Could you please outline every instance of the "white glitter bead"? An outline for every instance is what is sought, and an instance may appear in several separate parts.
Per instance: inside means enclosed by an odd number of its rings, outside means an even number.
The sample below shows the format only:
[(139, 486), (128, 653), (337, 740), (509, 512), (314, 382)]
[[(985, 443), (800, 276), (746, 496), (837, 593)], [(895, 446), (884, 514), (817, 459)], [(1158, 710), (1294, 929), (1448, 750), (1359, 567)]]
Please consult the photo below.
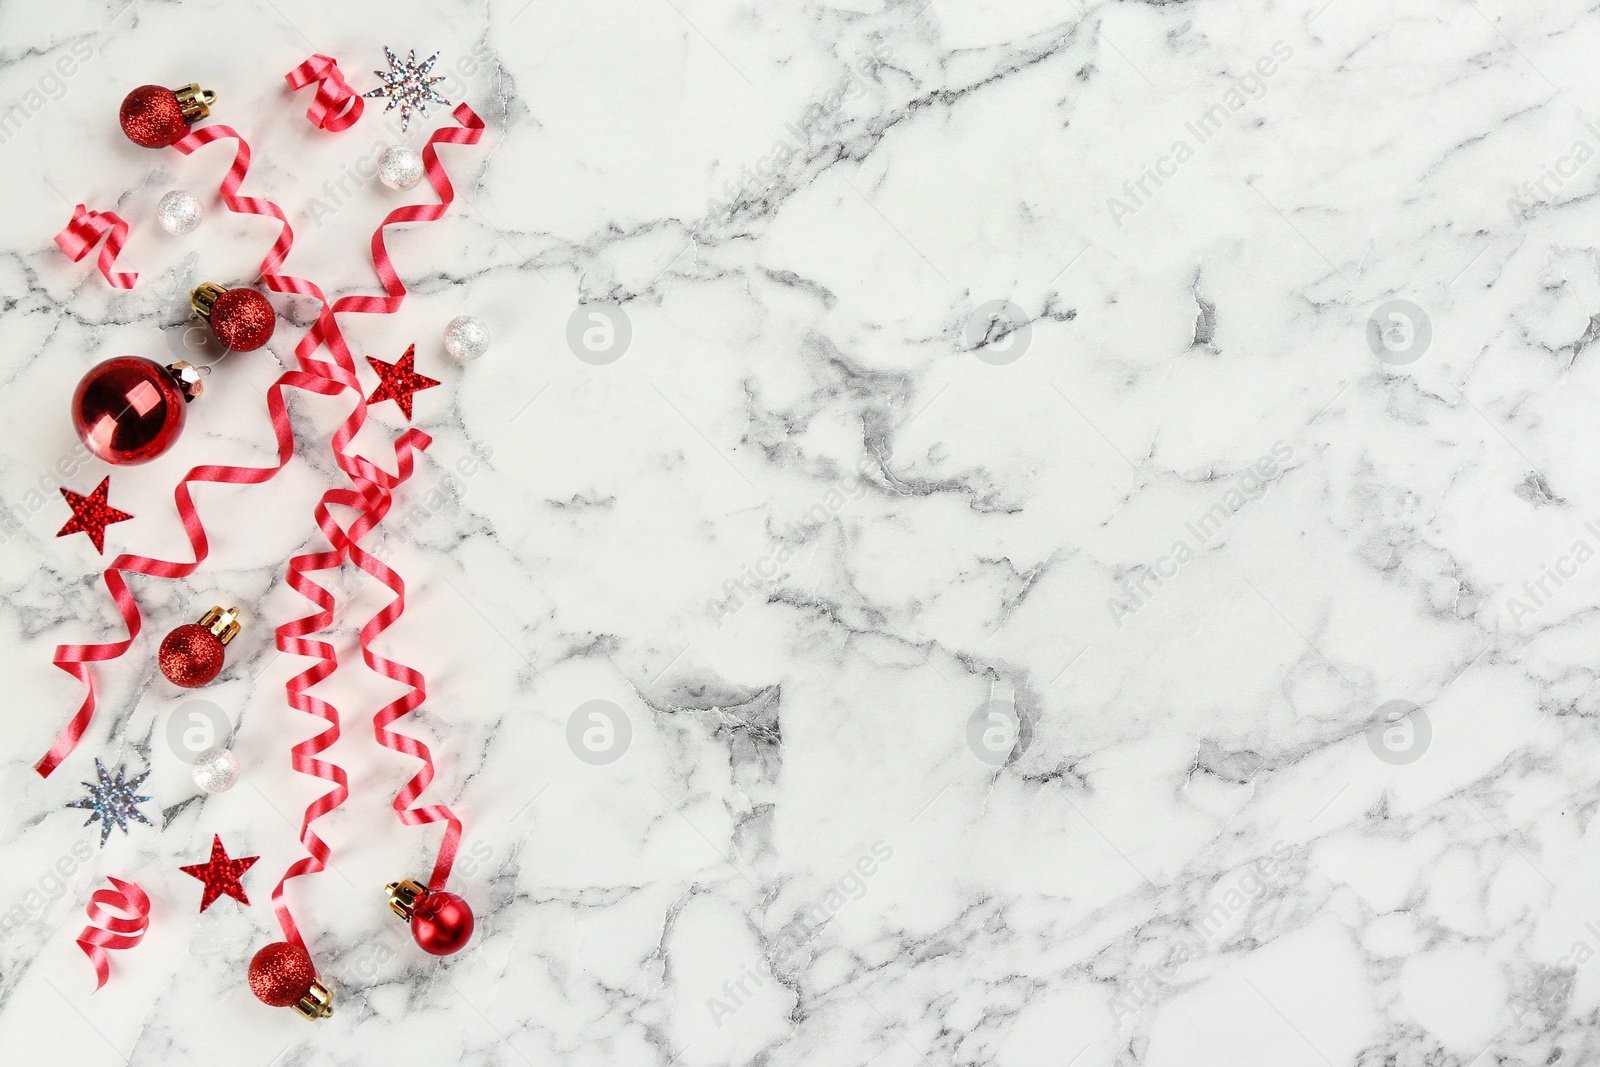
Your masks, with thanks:
[(229, 749), (214, 746), (199, 753), (192, 766), (192, 775), (196, 785), (207, 793), (219, 793), (228, 790), (236, 783), (239, 773), (238, 761)]
[(424, 174), (423, 161), (419, 153), (404, 145), (394, 145), (384, 151), (378, 163), (378, 175), (380, 180), (391, 189), (400, 190), (410, 189), (421, 181)]
[(490, 334), (485, 324), (477, 318), (463, 315), (454, 319), (445, 327), (444, 342), (448, 354), (460, 364), (480, 357), (490, 345)]
[(200, 200), (192, 194), (181, 190), (172, 190), (163, 195), (158, 204), (158, 222), (169, 233), (179, 235), (190, 233), (199, 225), (204, 212), (203, 206)]

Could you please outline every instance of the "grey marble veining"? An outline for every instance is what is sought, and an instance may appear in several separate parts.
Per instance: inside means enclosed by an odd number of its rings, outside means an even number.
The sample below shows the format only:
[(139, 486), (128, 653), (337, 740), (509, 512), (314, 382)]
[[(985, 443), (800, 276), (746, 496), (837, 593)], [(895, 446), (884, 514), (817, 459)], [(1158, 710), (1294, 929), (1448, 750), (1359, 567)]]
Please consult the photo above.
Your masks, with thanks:
[[(1584, 447), (1600, 397), (1600, 263), (1590, 245), (1600, 180), (1600, 107), (1590, 86), (1600, 22), (1584, 4), (1162, 2), (753, 4), (691, 2), (314, 4), (73, 1), (0, 6), (0, 354), (9, 417), (0, 456), (0, 660), (11, 696), (0, 771), (0, 1046), (7, 1062), (373, 1064), (1314, 1065), (1590, 1064), (1600, 1058), (1600, 850), (1595, 833), (1600, 451)], [(410, 296), (399, 315), (345, 320), (357, 357), (417, 351), (416, 424), (435, 440), (371, 546), (406, 576), (409, 609), (377, 648), (427, 674), (429, 702), (400, 726), (433, 747), (441, 771), (431, 790), (467, 822), (453, 884), (479, 915), (474, 943), (442, 962), (420, 952), (382, 902), (385, 882), (426, 872), (438, 831), (400, 826), (389, 804), (416, 764), (373, 744), (368, 717), (399, 690), (361, 666), (355, 635), (387, 593), (355, 570), (331, 575), (343, 668), (317, 691), (341, 707), (352, 800), (320, 824), (334, 867), (288, 891), (339, 1011), (316, 1025), (257, 1003), (243, 981), (248, 956), (277, 935), (270, 888), (299, 852), (298, 813), (320, 790), (287, 762), (314, 724), (283, 704), (283, 682), (304, 664), (273, 649), (272, 627), (309, 609), (282, 581), (287, 557), (321, 547), (310, 508), (341, 476), (322, 444), (348, 402), (294, 398), (302, 455), (266, 487), (198, 490), (214, 553), (189, 581), (135, 580), (147, 631), (101, 675), (102, 708), (81, 748), (47, 781), (30, 769), (80, 699), (51, 648), (119, 634), (98, 572), (115, 552), (181, 553), (171, 486), (196, 462), (266, 463), (274, 453), (262, 399), (315, 312), (284, 296), (270, 348), (219, 362), (179, 447), (148, 466), (114, 470), (75, 451), (66, 399), (93, 362), (127, 352), (164, 360), (196, 352), (186, 295), (198, 283), (248, 284), (275, 228), (225, 212), (214, 194), (230, 152), (150, 153), (122, 139), (113, 116), (132, 86), (200, 81), (255, 151), (245, 190), (281, 203), (297, 231), (289, 269), (337, 295), (375, 290), (366, 239), (387, 209), (423, 199), (362, 177), (387, 144), (420, 144), (446, 108), (401, 135), (379, 102), (346, 134), (314, 131), (281, 76), (314, 51), (334, 56), (359, 92), (375, 87), (384, 47), (440, 56), (444, 95), (485, 117), (483, 143), (440, 151), (462, 197), (446, 219), (388, 234)], [(215, 603), (238, 603), (249, 620), (216, 684), (180, 693), (154, 669), (159, 636)], [(99, 993), (75, 939), (107, 874), (139, 881), (154, 899), (150, 930)], [(77, 201), (127, 217), (136, 289), (114, 290), (51, 243)], [(99, 841), (71, 803), (95, 761), (144, 770), (150, 822)], [(184, 763), (185, 728), (219, 715), (244, 769), (232, 792), (197, 796)], [(110, 470), (113, 502), (137, 518), (109, 528), (104, 560), (66, 522), (57, 485), (85, 493)], [(249, 870), (250, 907), (223, 898), (202, 915), (191, 877), (216, 833)], [(184, 238), (155, 226), (155, 203), (170, 188), (199, 194), (208, 215)], [(440, 338), (459, 313), (489, 324), (491, 351), (458, 368)], [(378, 457), (404, 423), (383, 403), (358, 445)]]

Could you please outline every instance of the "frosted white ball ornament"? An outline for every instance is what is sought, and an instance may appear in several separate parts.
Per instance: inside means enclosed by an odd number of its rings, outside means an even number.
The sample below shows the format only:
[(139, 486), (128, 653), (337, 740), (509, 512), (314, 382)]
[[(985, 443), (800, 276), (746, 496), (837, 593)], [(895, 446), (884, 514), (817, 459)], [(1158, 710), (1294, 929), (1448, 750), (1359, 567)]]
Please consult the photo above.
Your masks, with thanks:
[(472, 316), (463, 315), (451, 320), (444, 330), (444, 344), (447, 352), (457, 363), (463, 363), (476, 359), (488, 349), (490, 342), (489, 330), (481, 320)]
[(204, 214), (203, 205), (197, 197), (187, 191), (173, 190), (163, 195), (158, 203), (157, 213), (159, 224), (168, 232), (175, 235), (188, 234), (197, 228)]
[(228, 790), (238, 781), (239, 765), (237, 759), (228, 748), (213, 747), (198, 753), (192, 766), (192, 774), (195, 784), (206, 793), (220, 793)]
[(378, 177), (383, 184), (392, 189), (399, 190), (410, 189), (419, 183), (424, 175), (423, 161), (419, 153), (405, 145), (396, 145), (385, 149), (378, 162)]

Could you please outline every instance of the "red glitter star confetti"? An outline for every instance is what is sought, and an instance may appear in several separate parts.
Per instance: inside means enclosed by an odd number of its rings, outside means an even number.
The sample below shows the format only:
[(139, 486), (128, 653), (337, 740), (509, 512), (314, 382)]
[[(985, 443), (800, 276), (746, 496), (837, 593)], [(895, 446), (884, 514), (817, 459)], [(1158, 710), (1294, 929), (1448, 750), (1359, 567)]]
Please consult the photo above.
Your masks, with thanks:
[(412, 415), (412, 393), (439, 385), (438, 381), (417, 373), (414, 368), (414, 355), (415, 345), (410, 345), (397, 363), (391, 364), (371, 356), (365, 357), (373, 369), (380, 375), (381, 383), (366, 400), (370, 404), (385, 400), (394, 400), (410, 422)]
[(229, 858), (218, 835), (214, 835), (210, 859), (206, 863), (183, 866), (179, 869), (202, 881), (205, 885), (199, 911), (204, 911), (222, 895), (226, 894), (248, 906), (249, 902), (239, 879), (260, 857)]
[(88, 535), (100, 554), (104, 554), (104, 532), (107, 525), (133, 519), (133, 515), (110, 506), (108, 502), (109, 480), (108, 475), (90, 495), (84, 497), (61, 486), (59, 490), (73, 511), (73, 517), (58, 531), (57, 538), (81, 531)]

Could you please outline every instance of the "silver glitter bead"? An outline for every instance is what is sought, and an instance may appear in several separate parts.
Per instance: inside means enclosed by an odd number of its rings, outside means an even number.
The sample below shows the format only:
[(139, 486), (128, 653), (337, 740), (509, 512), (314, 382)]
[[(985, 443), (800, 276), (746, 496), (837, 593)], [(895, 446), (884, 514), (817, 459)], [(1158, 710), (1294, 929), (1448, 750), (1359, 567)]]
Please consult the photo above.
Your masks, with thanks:
[(203, 205), (197, 197), (190, 193), (180, 190), (172, 190), (163, 195), (158, 204), (158, 220), (163, 229), (172, 234), (179, 235), (190, 233), (198, 226), (204, 213)]
[(397, 190), (409, 189), (418, 184), (424, 175), (423, 161), (419, 153), (404, 145), (394, 145), (384, 151), (378, 162), (378, 178), (389, 188)]
[(238, 780), (239, 768), (237, 759), (229, 749), (214, 746), (199, 753), (192, 766), (192, 774), (195, 784), (207, 793), (219, 793), (230, 789)]
[(478, 318), (463, 315), (451, 320), (444, 330), (444, 345), (449, 355), (459, 363), (465, 363), (482, 355), (489, 347), (490, 335), (486, 325)]

